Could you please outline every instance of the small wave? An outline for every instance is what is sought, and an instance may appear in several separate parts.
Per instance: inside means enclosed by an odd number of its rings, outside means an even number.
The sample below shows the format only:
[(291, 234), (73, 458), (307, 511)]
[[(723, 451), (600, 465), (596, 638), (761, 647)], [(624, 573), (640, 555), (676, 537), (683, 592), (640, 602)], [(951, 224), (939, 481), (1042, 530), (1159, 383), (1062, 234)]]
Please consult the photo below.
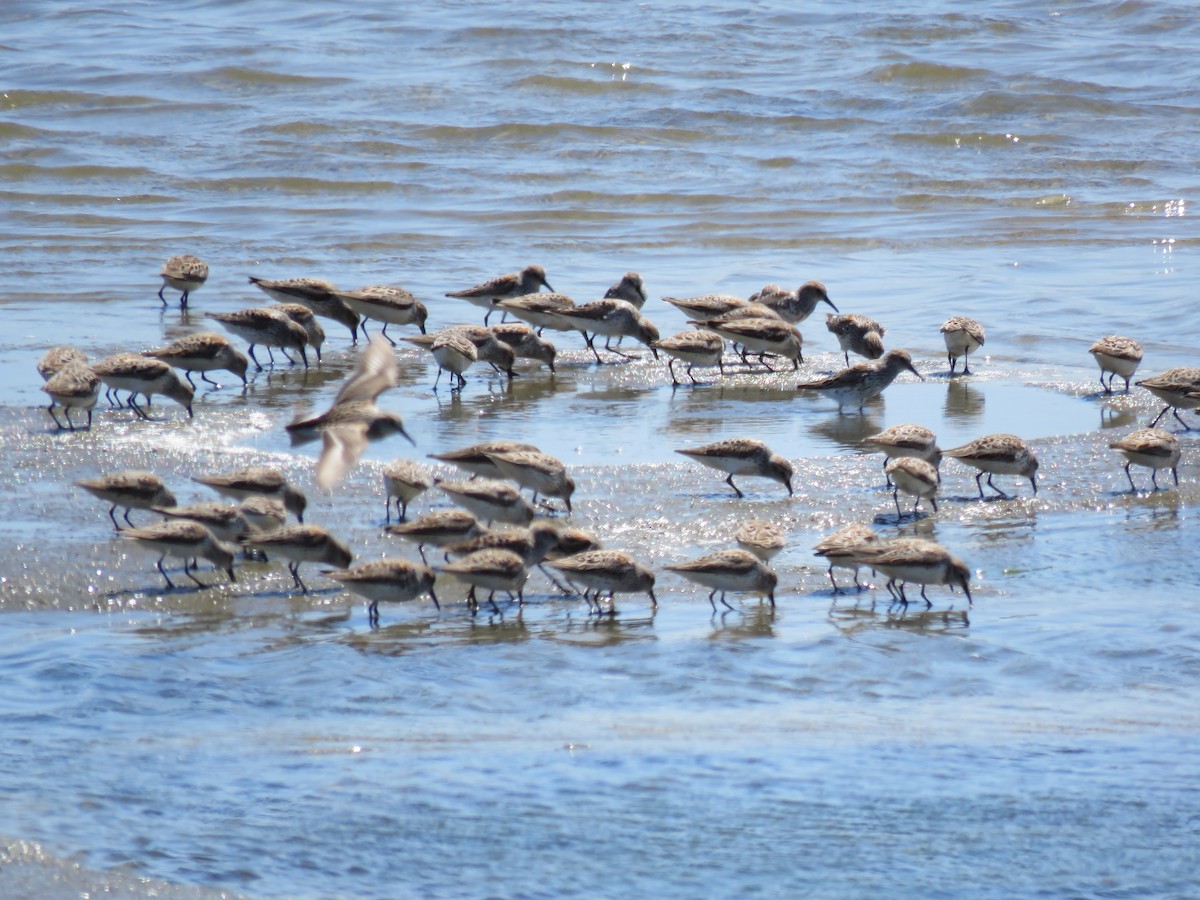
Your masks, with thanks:
[(90, 92), (74, 91), (10, 90), (0, 93), (0, 109), (15, 110), (19, 109), (58, 108), (70, 107), (79, 109), (141, 106), (160, 103), (159, 99), (133, 95), (109, 95)]
[(867, 73), (875, 82), (886, 84), (894, 81), (909, 83), (920, 86), (937, 85), (955, 85), (978, 80), (991, 74), (988, 70), (970, 67), (947, 65), (918, 61), (914, 61), (880, 66)]
[(247, 85), (278, 86), (304, 86), (331, 85), (348, 83), (352, 79), (341, 77), (315, 76), (302, 75), (238, 66), (224, 66), (199, 74), (200, 81), (221, 81)]
[(101, 179), (126, 181), (147, 179), (153, 175), (151, 170), (141, 167), (116, 167), (96, 165), (38, 166), (25, 163), (0, 164), (0, 181), (25, 181), (34, 178), (43, 177), (53, 180), (84, 181)]
[(533, 89), (565, 94), (597, 95), (606, 94), (616, 90), (624, 92), (651, 93), (661, 93), (665, 90), (659, 85), (636, 80), (629, 80), (625, 77), (627, 73), (613, 72), (594, 79), (588, 79), (562, 76), (532, 75), (521, 78), (514, 82), (514, 87), (522, 89)]
[(270, 177), (237, 177), (206, 180), (194, 183), (193, 187), (203, 190), (212, 190), (218, 193), (271, 192), (299, 195), (356, 194), (393, 192), (398, 186), (389, 181), (336, 181), (309, 177), (285, 176)]

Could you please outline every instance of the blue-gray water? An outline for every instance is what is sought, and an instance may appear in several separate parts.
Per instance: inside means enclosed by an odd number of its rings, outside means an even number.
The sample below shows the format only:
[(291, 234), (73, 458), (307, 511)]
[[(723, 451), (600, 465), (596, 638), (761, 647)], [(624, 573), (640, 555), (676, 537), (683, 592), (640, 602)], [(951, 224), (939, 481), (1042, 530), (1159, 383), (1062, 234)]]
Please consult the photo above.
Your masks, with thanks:
[[(803, 4), (440, 3), (218, 3), (94, 5), (14, 1), (0, 9), (0, 447), (0, 624), (0, 895), (206, 896), (221, 890), (253, 896), (1194, 895), (1200, 858), (1198, 772), (1197, 439), (1185, 433), (1180, 490), (1132, 495), (1109, 441), (1148, 421), (1161, 406), (1143, 391), (1101, 398), (1088, 346), (1103, 334), (1130, 334), (1146, 347), (1141, 376), (1200, 361), (1195, 220), (1200, 24), (1189, 5), (1161, 3)], [(860, 418), (792, 391), (798, 375), (732, 376), (673, 391), (662, 363), (594, 366), (577, 336), (554, 336), (565, 360), (557, 376), (527, 367), (511, 387), (474, 369), (460, 398), (430, 391), (435, 371), (421, 351), (401, 345), (402, 384), (380, 402), (403, 413), (418, 444), (380, 443), (331, 497), (314, 490), (311, 450), (291, 451), (282, 429), (296, 408), (325, 406), (355, 359), (347, 331), (330, 322), (323, 366), (255, 375), (250, 389), (201, 393), (191, 422), (167, 401), (149, 424), (100, 404), (91, 433), (58, 434), (45, 414), (34, 363), (49, 345), (73, 342), (93, 356), (159, 345), (210, 325), (202, 314), (264, 303), (246, 275), (405, 285), (429, 305), (431, 326), (478, 321), (478, 309), (442, 294), (535, 262), (577, 302), (596, 298), (627, 269), (641, 272), (652, 298), (644, 311), (666, 335), (686, 325), (660, 298), (823, 279), (838, 307), (883, 320), (887, 345), (910, 349), (927, 381), (903, 378)], [(310, 596), (295, 595), (282, 565), (244, 563), (237, 584), (164, 593), (151, 557), (114, 538), (103, 505), (70, 484), (98, 472), (142, 466), (163, 474), (183, 502), (212, 498), (189, 476), (264, 460), (284, 467), (311, 496), (310, 516), (349, 540), (359, 561), (414, 552), (382, 534), (381, 464), (500, 436), (519, 436), (564, 459), (579, 481), (572, 521), (652, 565), (659, 577), (657, 616), (642, 597), (621, 598), (616, 619), (599, 621), (534, 575), (523, 614), (467, 616), (458, 585), (438, 587), (446, 606), (385, 607), (374, 631), (363, 606), (312, 571)], [(1007, 477), (1019, 500), (977, 503), (972, 473), (948, 460), (937, 515), (899, 525), (865, 435), (905, 420), (932, 426), (944, 448), (996, 430), (1025, 436), (1042, 459), (1040, 494)], [(975, 603), (932, 587), (933, 611), (888, 612), (883, 591), (834, 597), (810, 546), (849, 521), (874, 522), (879, 533), (933, 536), (969, 562)], [(772, 517), (789, 527), (776, 613), (750, 599), (724, 615), (664, 566), (724, 545), (749, 517)], [(745, 501), (672, 450), (729, 436), (762, 437), (797, 466), (797, 498), (750, 479)], [(156, 298), (161, 261), (183, 251), (206, 258), (213, 272), (186, 314)], [(939, 324), (952, 313), (979, 318), (989, 338), (968, 379), (948, 380)], [(806, 322), (803, 378), (836, 369), (841, 358), (818, 313)], [(430, 491), (412, 511), (446, 504)]]

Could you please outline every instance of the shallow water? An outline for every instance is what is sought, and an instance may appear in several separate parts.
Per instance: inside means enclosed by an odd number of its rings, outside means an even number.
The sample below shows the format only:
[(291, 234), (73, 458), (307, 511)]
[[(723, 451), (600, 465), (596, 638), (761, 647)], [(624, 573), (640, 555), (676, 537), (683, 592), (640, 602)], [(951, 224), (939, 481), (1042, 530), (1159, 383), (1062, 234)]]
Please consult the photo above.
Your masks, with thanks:
[[(7, 76), (1, 90), (0, 497), (0, 609), (8, 637), (0, 651), (0, 895), (491, 896), (809, 894), (828, 896), (1194, 895), (1198, 887), (1195, 683), (1200, 671), (1197, 438), (1185, 432), (1179, 490), (1132, 493), (1109, 441), (1146, 423), (1161, 406), (1142, 390), (1101, 396), (1087, 348), (1101, 334), (1130, 334), (1146, 347), (1142, 375), (1199, 363), (1194, 219), (1198, 24), (1186, 5), (999, 3), (980, 14), (930, 0), (896, 13), (878, 4), (637, 7), (549, 2), (394, 9), (385, 4), (135, 4), (105, 11), (68, 3), (9, 3), (0, 14)], [(400, 344), (401, 382), (381, 403), (403, 414), (416, 443), (378, 443), (331, 497), (313, 488), (314, 445), (291, 449), (282, 427), (298, 408), (323, 409), (355, 361), (347, 331), (331, 322), (321, 367), (279, 367), (198, 397), (194, 420), (164, 401), (148, 423), (100, 403), (91, 432), (57, 433), (45, 413), (34, 364), (48, 345), (73, 342), (93, 356), (159, 345), (210, 325), (202, 314), (264, 303), (245, 275), (326, 277), (343, 286), (401, 283), (429, 305), (431, 326), (478, 321), (476, 308), (442, 294), (534, 262), (577, 302), (596, 298), (627, 269), (641, 271), (652, 299), (644, 311), (666, 336), (687, 323), (658, 298), (824, 280), (836, 305), (883, 320), (887, 346), (909, 348), (925, 381), (905, 375), (858, 416), (793, 387), (843, 364), (819, 312), (803, 324), (805, 360), (797, 373), (696, 372), (702, 383), (673, 388), (661, 360), (595, 363), (577, 335), (561, 335), (558, 373), (523, 365), (513, 383), (473, 368), (462, 394), (431, 390), (436, 370), (420, 350)], [(529, 440), (568, 463), (578, 483), (572, 520), (656, 570), (657, 613), (645, 597), (619, 597), (616, 617), (597, 619), (534, 573), (524, 609), (468, 616), (461, 584), (438, 584), (444, 606), (386, 607), (372, 630), (364, 607), (307, 566), (305, 597), (278, 564), (240, 563), (236, 585), (201, 566), (208, 589), (164, 591), (152, 557), (116, 539), (102, 505), (71, 482), (134, 466), (162, 473), (183, 503), (213, 498), (189, 476), (263, 461), (280, 466), (310, 494), (310, 515), (350, 542), (359, 561), (414, 551), (383, 534), (382, 464), (507, 435)], [(928, 424), (945, 448), (994, 431), (1026, 437), (1042, 461), (1036, 499), (1024, 479), (996, 478), (1017, 499), (979, 501), (972, 471), (947, 460), (937, 514), (900, 520), (864, 436), (906, 420)], [(971, 565), (974, 605), (940, 587), (905, 611), (888, 608), (884, 589), (835, 595), (811, 545), (850, 521), (939, 540)], [(722, 613), (664, 566), (722, 547), (754, 516), (788, 525), (775, 611), (751, 598)], [(762, 438), (796, 465), (795, 498), (768, 481), (740, 479), (746, 498), (673, 450), (736, 435)], [(952, 313), (978, 317), (989, 337), (968, 378), (949, 378), (938, 325)], [(155, 297), (163, 258), (196, 252), (213, 270), (186, 312)], [(446, 505), (431, 491), (411, 511)]]

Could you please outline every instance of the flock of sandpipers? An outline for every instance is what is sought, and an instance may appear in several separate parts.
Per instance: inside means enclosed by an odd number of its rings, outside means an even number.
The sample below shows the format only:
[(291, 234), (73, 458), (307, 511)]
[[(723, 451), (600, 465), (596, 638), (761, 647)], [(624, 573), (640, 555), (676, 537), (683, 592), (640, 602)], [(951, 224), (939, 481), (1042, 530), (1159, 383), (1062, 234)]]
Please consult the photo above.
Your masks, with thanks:
[[(484, 325), (457, 325), (426, 333), (427, 307), (404, 289), (379, 285), (346, 292), (319, 278), (249, 279), (276, 303), (228, 313), (205, 313), (249, 345), (245, 355), (219, 332), (195, 333), (156, 350), (119, 353), (93, 364), (74, 347), (53, 347), (38, 364), (56, 425), (73, 431), (72, 409), (86, 411), (88, 428), (102, 387), (110, 403), (145, 417), (154, 393), (173, 399), (193, 415), (194, 373), (213, 385), (208, 373), (225, 369), (246, 383), (249, 367), (263, 368), (255, 347), (307, 366), (310, 348), (319, 360), (325, 336), (319, 318), (344, 324), (355, 342), (369, 319), (379, 324), (327, 411), (286, 425), (294, 443), (322, 439), (315, 482), (329, 491), (345, 476), (371, 441), (406, 432), (401, 417), (376, 405), (380, 394), (398, 383), (398, 362), (387, 326), (416, 326), (420, 333), (402, 339), (430, 351), (440, 373), (449, 372), (454, 392), (464, 388), (469, 367), (482, 362), (511, 377), (516, 360), (531, 360), (554, 369), (556, 348), (542, 333), (579, 331), (599, 363), (598, 337), (605, 337), (604, 351), (626, 358), (619, 341), (629, 338), (665, 355), (673, 386), (681, 384), (674, 365), (695, 385), (694, 369), (735, 365), (774, 371), (772, 362), (803, 362), (800, 324), (823, 302), (833, 309), (825, 321), (845, 355), (846, 369), (796, 386), (858, 411), (906, 371), (922, 379), (906, 350), (884, 350), (885, 327), (864, 314), (840, 314), (821, 282), (809, 281), (793, 292), (770, 284), (747, 299), (718, 294), (663, 300), (687, 314), (693, 329), (664, 338), (642, 312), (647, 299), (641, 276), (628, 272), (599, 300), (579, 305), (550, 287), (544, 268), (535, 265), (447, 295), (485, 308)], [(400, 458), (384, 469), (388, 534), (416, 543), (422, 562), (390, 557), (354, 566), (351, 549), (319, 525), (302, 522), (307, 498), (273, 468), (255, 467), (194, 478), (240, 504), (210, 502), (181, 506), (159, 476), (143, 471), (117, 472), (77, 483), (110, 504), (109, 514), (121, 537), (160, 554), (156, 565), (170, 587), (175, 587), (162, 563), (169, 555), (184, 559), (183, 574), (203, 587), (195, 572), (198, 558), (207, 558), (233, 578), (237, 553), (284, 557), (297, 589), (307, 591), (298, 569), (305, 562), (330, 566), (321, 572), (369, 601), (369, 621), (378, 622), (378, 603), (410, 601), (427, 594), (438, 605), (425, 547), (438, 547), (446, 562), (437, 569), (468, 584), (467, 604), (478, 610), (477, 588), (496, 611), (495, 592), (505, 592), (519, 604), (531, 568), (538, 567), (559, 590), (582, 593), (590, 611), (612, 613), (614, 593), (647, 593), (655, 608), (654, 573), (625, 552), (601, 548), (593, 534), (535, 516), (557, 498), (570, 516), (575, 483), (561, 461), (529, 444), (501, 439), (430, 456), (471, 476), (463, 481), (439, 480), (422, 464)], [(993, 475), (1026, 476), (1036, 495), (1038, 460), (1024, 440), (1012, 434), (988, 434), (954, 449), (940, 450), (929, 428), (905, 423), (865, 439), (882, 454), (899, 521), (901, 492), (914, 497), (913, 515), (925, 499), (936, 513), (940, 459), (949, 456), (977, 470), (976, 483), (1007, 499)], [(863, 565), (886, 577), (891, 602), (907, 607), (906, 584), (918, 584), (924, 601), (926, 585), (960, 587), (970, 601), (970, 568), (934, 540), (885, 537), (857, 522), (817, 543), (836, 593), (835, 566), (858, 572)], [(666, 568), (709, 589), (712, 607), (728, 593), (758, 594), (773, 604), (778, 578), (768, 563), (785, 545), (785, 529), (770, 521), (750, 520), (734, 535), (738, 546)], [(1148, 467), (1156, 491), (1158, 469), (1170, 469), (1178, 485), (1179, 439), (1156, 425), (1169, 412), (1188, 429), (1178, 410), (1200, 408), (1200, 368), (1177, 368), (1137, 383), (1167, 404), (1151, 424), (1109, 445), (1123, 456), (1132, 491), (1131, 465)], [(757, 439), (737, 438), (676, 451), (723, 473), (738, 498), (744, 496), (733, 477), (755, 476), (779, 482), (792, 495), (792, 464)], [(1136, 340), (1112, 335), (1091, 346), (1105, 393), (1120, 376), (1127, 391), (1144, 353)], [(954, 315), (941, 326), (952, 377), (985, 342), (984, 327), (973, 319)], [(179, 290), (181, 307), (208, 278), (208, 265), (193, 256), (175, 256), (161, 270), (163, 288)], [(434, 486), (456, 505), (407, 521), (407, 505)], [(128, 517), (133, 508), (154, 510), (164, 520), (136, 528)], [(489, 316), (498, 311), (521, 321), (488, 327)], [(394, 498), (400, 523), (390, 524)], [(850, 365), (851, 352), (868, 360)]]

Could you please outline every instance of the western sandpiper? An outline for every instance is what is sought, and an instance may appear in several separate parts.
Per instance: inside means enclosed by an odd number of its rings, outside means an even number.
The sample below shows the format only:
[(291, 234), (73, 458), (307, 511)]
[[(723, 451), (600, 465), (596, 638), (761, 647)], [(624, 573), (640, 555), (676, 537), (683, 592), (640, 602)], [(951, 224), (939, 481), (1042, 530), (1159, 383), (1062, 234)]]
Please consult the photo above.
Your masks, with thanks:
[(461, 324), (447, 327), (431, 333), (403, 338), (404, 341), (432, 352), (434, 345), (439, 343), (443, 337), (453, 334), (465, 339), (474, 345), (476, 354), (476, 361), (489, 364), (496, 370), (505, 374), (511, 379), (515, 374), (512, 370), (516, 356), (514, 349), (507, 343), (500, 339), (492, 329), (477, 325)]
[(328, 564), (342, 568), (349, 566), (353, 556), (348, 546), (319, 525), (298, 524), (283, 527), (270, 532), (249, 535), (241, 541), (247, 547), (277, 554), (289, 560), (288, 569), (293, 578), (295, 587), (307, 594), (308, 589), (299, 576), (299, 567), (304, 562)]
[(455, 502), (488, 524), (498, 521), (519, 525), (528, 525), (535, 516), (534, 508), (519, 494), (517, 489), (505, 482), (491, 479), (478, 479), (464, 482), (440, 482), (437, 486)]
[(647, 296), (642, 278), (639, 273), (630, 271), (624, 274), (619, 281), (608, 288), (604, 295), (604, 299), (620, 299), (629, 302), (639, 310), (643, 308), (647, 300)]
[(176, 503), (175, 497), (156, 474), (143, 471), (131, 470), (74, 482), (98, 498), (110, 503), (109, 513), (115, 528), (120, 529), (114, 513), (117, 508), (124, 508), (123, 518), (131, 526), (129, 512), (134, 508), (150, 509), (156, 506), (170, 506)]
[(538, 336), (530, 326), (519, 322), (492, 325), (490, 329), (499, 341), (511, 347), (515, 358), (532, 360), (543, 363), (554, 373), (555, 369), (556, 347), (549, 341)]
[(1177, 469), (1181, 454), (1180, 441), (1175, 435), (1157, 428), (1145, 428), (1134, 432), (1119, 440), (1109, 444), (1110, 448), (1118, 451), (1127, 460), (1124, 468), (1132, 491), (1137, 491), (1130, 473), (1130, 465), (1137, 465), (1150, 468), (1152, 472), (1152, 483), (1155, 491), (1159, 489), (1156, 480), (1157, 470), (1163, 468), (1171, 469), (1177, 487), (1179, 482)]
[(200, 371), (202, 380), (217, 387), (221, 386), (208, 378), (206, 372), (220, 370), (227, 370), (241, 379), (245, 385), (249, 361), (246, 356), (232, 346), (226, 338), (214, 332), (199, 332), (177, 340), (162, 348), (143, 352), (143, 356), (152, 357), (184, 371), (187, 381), (194, 389), (195, 385), (189, 374), (193, 371)]
[(152, 507), (153, 511), (168, 518), (193, 521), (205, 526), (221, 541), (236, 542), (250, 531), (248, 522), (238, 506), (212, 501), (180, 506), (172, 506)]
[(979, 322), (971, 318), (960, 316), (953, 316), (943, 323), (940, 330), (943, 335), (948, 353), (948, 359), (951, 368), (950, 375), (953, 376), (958, 358), (963, 356), (964, 364), (963, 375), (970, 374), (969, 365), (969, 353), (984, 345), (985, 341), (985, 330)]
[(505, 476), (490, 458), (488, 454), (515, 451), (539, 451), (535, 445), (508, 440), (492, 440), (455, 450), (437, 454), (430, 454), (430, 458), (449, 463), (467, 472), (473, 477), (501, 479)]
[(260, 466), (253, 466), (226, 473), (213, 473), (194, 477), (193, 480), (212, 488), (222, 495), (241, 500), (258, 495), (280, 499), (288, 511), (294, 514), (299, 522), (303, 522), (303, 516), (308, 500), (303, 492), (289, 484), (286, 478), (278, 469)]
[(1154, 420), (1149, 423), (1149, 427), (1155, 427), (1167, 412), (1171, 411), (1174, 416), (1188, 431), (1192, 428), (1178, 415), (1178, 410), (1200, 408), (1200, 368), (1188, 367), (1180, 367), (1134, 383), (1145, 388), (1167, 404)]
[(59, 429), (64, 428), (55, 412), (56, 405), (64, 410), (68, 430), (75, 430), (70, 414), (72, 408), (86, 409), (88, 429), (92, 424), (92, 412), (98, 398), (101, 380), (90, 367), (81, 363), (74, 363), (61, 368), (41, 386), (41, 390), (48, 394), (51, 401), (47, 409)]
[(147, 398), (147, 410), (151, 404), (153, 394), (162, 394), (183, 406), (189, 417), (193, 417), (192, 404), (194, 390), (190, 385), (180, 380), (169, 364), (160, 360), (133, 353), (120, 353), (99, 361), (91, 369), (109, 389), (129, 391), (128, 406), (143, 419), (149, 418), (147, 411), (138, 405), (135, 400), (137, 394), (144, 394)]
[(640, 314), (638, 308), (624, 300), (614, 299), (604, 299), (562, 310), (557, 315), (583, 334), (588, 347), (594, 354), (597, 362), (602, 361), (594, 344), (595, 336), (605, 336), (605, 350), (628, 359), (632, 357), (610, 346), (612, 338), (632, 337), (646, 346), (659, 339), (659, 332), (652, 322)]
[(871, 545), (879, 541), (878, 535), (870, 526), (860, 523), (853, 523), (827, 536), (815, 545), (813, 554), (827, 560), (829, 564), (828, 573), (835, 594), (842, 590), (836, 583), (833, 571), (835, 567), (848, 569), (853, 572), (856, 588), (862, 590), (865, 586), (858, 581), (858, 572), (862, 565), (853, 550), (861, 545)]
[(915, 457), (900, 457), (889, 461), (885, 469), (893, 485), (893, 494), (898, 518), (902, 516), (897, 494), (902, 491), (915, 497), (913, 512), (915, 514), (922, 498), (928, 498), (933, 511), (937, 511), (936, 497), (939, 481), (938, 469), (931, 463)]
[(282, 313), (306, 331), (307, 345), (314, 350), (318, 363), (322, 358), (322, 347), (326, 337), (324, 329), (315, 313), (308, 307), (298, 303), (282, 303), (266, 307)]
[(902, 371), (909, 371), (920, 379), (925, 380), (913, 365), (911, 357), (906, 350), (889, 350), (882, 359), (872, 362), (860, 363), (845, 369), (830, 377), (797, 385), (797, 390), (814, 390), (837, 401), (840, 415), (844, 406), (857, 406), (860, 412), (867, 401), (880, 395)]
[(383, 558), (352, 568), (321, 570), (328, 577), (341, 583), (346, 589), (358, 594), (369, 601), (368, 620), (371, 625), (378, 624), (378, 604), (382, 602), (397, 603), (412, 601), (427, 593), (438, 610), (441, 606), (434, 591), (435, 573), (426, 566), (397, 558)]
[(767, 319), (785, 321), (775, 310), (759, 303), (749, 303), (742, 306), (736, 307), (718, 315), (702, 319), (688, 319), (689, 323), (704, 328), (747, 319)]
[(386, 524), (390, 523), (392, 499), (395, 498), (399, 522), (406, 522), (407, 508), (409, 503), (433, 485), (432, 475), (429, 470), (417, 463), (404, 459), (395, 459), (383, 469), (383, 480), (385, 488), (386, 514)]
[(726, 592), (747, 592), (765, 595), (773, 608), (775, 604), (774, 591), (778, 582), (777, 575), (754, 554), (744, 549), (727, 549), (710, 553), (685, 563), (664, 567), (669, 571), (677, 572), (686, 578), (711, 590), (709, 600), (715, 613), (716, 607), (715, 597), (719, 593), (722, 604), (729, 608), (733, 608), (725, 599)]
[(1039, 466), (1038, 460), (1024, 440), (1012, 434), (990, 434), (976, 439), (962, 446), (943, 451), (943, 456), (950, 457), (979, 470), (976, 479), (980, 497), (984, 497), (981, 479), (987, 474), (987, 483), (1000, 497), (1008, 499), (1008, 495), (992, 483), (992, 476), (996, 474), (1007, 475), (1018, 475), (1029, 478), (1035, 495), (1037, 491), (1036, 474)]
[(247, 341), (249, 345), (247, 353), (259, 372), (263, 368), (253, 352), (256, 345), (266, 346), (272, 366), (274, 361), (272, 348), (278, 347), (291, 364), (296, 362), (288, 355), (287, 350), (295, 350), (300, 354), (306, 369), (308, 365), (306, 349), (308, 339), (306, 330), (278, 309), (270, 307), (255, 307), (228, 313), (205, 313), (206, 316), (222, 323), (230, 332)]
[(962, 561), (936, 542), (914, 538), (905, 538), (879, 542), (868, 545), (860, 545), (855, 551), (856, 559), (890, 578), (887, 584), (889, 592), (896, 601), (907, 607), (908, 603), (904, 588), (907, 582), (921, 585), (920, 593), (928, 608), (933, 605), (924, 592), (927, 585), (945, 585), (962, 587), (970, 606), (972, 602), (969, 586), (971, 572)]
[(828, 331), (836, 336), (848, 367), (850, 351), (869, 360), (877, 360), (884, 352), (883, 336), (886, 332), (885, 328), (875, 320), (865, 315), (851, 313), (838, 315), (828, 314), (826, 318), (826, 326)]
[(537, 521), (527, 528), (521, 527), (485, 532), (467, 540), (448, 545), (443, 550), (452, 557), (463, 556), (487, 549), (501, 549), (514, 553), (520, 557), (527, 568), (541, 563), (560, 545), (559, 530), (551, 522)]
[[(1128, 393), (1130, 380), (1143, 360), (1143, 347), (1136, 341), (1125, 336), (1104, 336), (1095, 342), (1089, 349), (1101, 371), (1100, 382), (1105, 393), (1112, 393), (1112, 382), (1114, 377), (1122, 377), (1125, 383), (1126, 392)], [(1104, 375), (1107, 373), (1109, 377), (1106, 385)]]
[(519, 450), (510, 450), (488, 453), (489, 458), (501, 472), (502, 477), (515, 481), (520, 487), (532, 490), (533, 494), (532, 502), (536, 504), (539, 494), (563, 499), (568, 513), (572, 511), (571, 498), (576, 486), (574, 480), (566, 471), (564, 464), (557, 458), (539, 451)]
[(62, 368), (72, 363), (85, 365), (89, 364), (88, 356), (82, 351), (70, 345), (60, 345), (48, 349), (39, 360), (37, 367), (39, 373), (44, 381), (48, 380)]
[(282, 501), (276, 498), (257, 494), (248, 496), (242, 500), (239, 506), (239, 510), (250, 527), (255, 531), (268, 532), (276, 530), (286, 524), (287, 509)]
[(187, 308), (190, 293), (203, 285), (209, 274), (209, 267), (205, 262), (193, 255), (178, 255), (168, 258), (159, 272), (163, 282), (157, 295), (166, 307), (168, 303), (162, 292), (168, 287), (181, 292), (180, 303), (181, 308)]
[[(937, 446), (935, 433), (923, 426), (914, 424), (899, 424), (863, 439), (865, 443), (876, 449), (883, 451), (885, 473), (888, 462), (893, 459), (910, 457), (924, 460), (931, 463), (936, 467), (940, 462), (941, 452)], [(889, 475), (887, 484), (891, 487), (891, 480)]]
[(385, 527), (385, 533), (416, 543), (423, 562), (425, 558), (424, 548), (426, 545), (441, 547), (475, 537), (482, 532), (482, 527), (476, 518), (468, 512), (458, 509), (432, 511), (413, 521)]
[(417, 300), (412, 293), (402, 288), (383, 285), (372, 285), (353, 291), (338, 291), (334, 294), (363, 319), (361, 325), (362, 333), (367, 336), (365, 319), (372, 319), (382, 323), (381, 333), (394, 347), (395, 343), (387, 334), (387, 327), (391, 325), (404, 326), (414, 323), (424, 335), (428, 311), (424, 304)]
[(558, 293), (535, 293), (493, 301), (506, 314), (510, 314), (537, 329), (539, 334), (545, 329), (561, 331), (571, 331), (575, 329), (570, 323), (558, 317), (557, 313), (569, 310), (575, 306), (572, 298)]
[(470, 585), (467, 599), (471, 610), (477, 609), (476, 588), (482, 588), (489, 591), (488, 601), (498, 613), (499, 609), (494, 602), (494, 593), (499, 590), (515, 595), (519, 604), (523, 603), (523, 588), (528, 578), (528, 569), (521, 556), (509, 550), (494, 548), (488, 548), (475, 551), (441, 567), (440, 572), (454, 576)]
[(786, 531), (782, 526), (772, 521), (753, 519), (742, 524), (734, 536), (736, 542), (744, 549), (748, 550), (765, 562), (769, 561), (786, 546)]
[[(657, 601), (653, 589), (656, 580), (653, 572), (637, 562), (624, 552), (612, 550), (592, 550), (548, 562), (547, 566), (561, 572), (568, 580), (583, 584), (590, 611), (593, 607), (598, 611), (602, 609), (601, 596), (607, 593), (610, 606), (615, 593), (628, 593), (647, 592), (653, 609), (657, 609)], [(594, 597), (587, 597), (588, 590), (594, 592)]]
[(720, 372), (724, 374), (722, 359), (725, 341), (720, 335), (708, 331), (698, 330), (691, 330), (678, 333), (670, 337), (652, 342), (650, 346), (668, 355), (668, 367), (673, 386), (680, 384), (674, 373), (673, 366), (674, 361), (678, 360), (687, 365), (686, 374), (693, 384), (698, 383), (692, 374), (693, 368), (697, 366), (706, 367), (718, 366)]
[(761, 304), (773, 310), (786, 321), (792, 324), (798, 324), (808, 318), (815, 310), (818, 303), (824, 302), (837, 312), (837, 308), (829, 297), (825, 285), (816, 280), (807, 282), (794, 291), (783, 290), (777, 285), (768, 285), (749, 298), (748, 302)]
[(236, 581), (233, 569), (234, 549), (219, 541), (207, 527), (191, 520), (157, 522), (151, 526), (130, 528), (120, 531), (121, 537), (160, 554), (156, 566), (166, 581), (169, 588), (176, 588), (161, 564), (167, 555), (185, 559), (184, 573), (200, 587), (208, 587), (192, 573), (191, 560), (201, 557), (209, 560), (227, 573), (231, 582)]
[(688, 298), (662, 297), (662, 301), (675, 307), (692, 319), (703, 320), (713, 318), (727, 312), (732, 309), (747, 305), (747, 301), (735, 296), (723, 294), (707, 294)]
[(736, 438), (716, 442), (696, 448), (680, 449), (675, 451), (712, 468), (729, 473), (725, 481), (733, 488), (740, 499), (745, 496), (732, 480), (734, 475), (763, 477), (781, 483), (787, 488), (789, 496), (794, 495), (791, 481), (794, 471), (791, 463), (779, 455), (772, 452), (763, 442), (752, 439)]
[(713, 320), (689, 320), (689, 324), (695, 324), (744, 347), (742, 354), (743, 361), (748, 363), (746, 352), (758, 353), (760, 363), (770, 369), (770, 365), (766, 362), (766, 355), (770, 354), (791, 360), (795, 371), (803, 360), (802, 347), (803, 339), (801, 333), (793, 326), (780, 319), (764, 318), (760, 317), (717, 323)]
[(587, 551), (601, 549), (602, 545), (599, 539), (593, 534), (582, 529), (571, 527), (559, 527), (557, 545), (548, 552), (547, 559), (559, 559)]
[(519, 272), (506, 274), (469, 288), (448, 292), (445, 296), (463, 299), (488, 311), (483, 321), (485, 326), (496, 302), (536, 293), (542, 287), (553, 293), (553, 289), (547, 281), (545, 269), (539, 265), (529, 265)]
[(438, 372), (433, 387), (435, 392), (443, 370), (449, 372), (456, 383), (452, 382), (451, 391), (461, 391), (466, 383), (464, 374), (478, 359), (478, 350), (470, 340), (461, 334), (451, 331), (445, 331), (435, 337), (429, 349), (438, 366)]
[(316, 315), (336, 321), (350, 329), (353, 341), (357, 343), (357, 330), (360, 317), (336, 296), (338, 289), (330, 282), (323, 279), (303, 277), (273, 280), (250, 276), (248, 280), (279, 303), (298, 303), (307, 307)]

